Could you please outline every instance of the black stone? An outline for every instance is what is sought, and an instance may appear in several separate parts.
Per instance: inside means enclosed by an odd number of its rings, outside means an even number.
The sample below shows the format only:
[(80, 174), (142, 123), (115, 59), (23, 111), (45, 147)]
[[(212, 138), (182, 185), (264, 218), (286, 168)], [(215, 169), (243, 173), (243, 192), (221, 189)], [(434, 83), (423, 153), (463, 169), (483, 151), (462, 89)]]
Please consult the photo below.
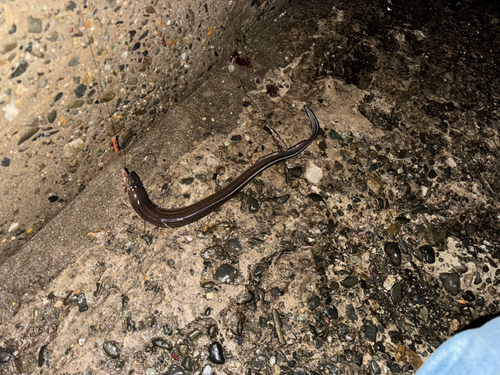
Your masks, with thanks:
[(338, 317), (338, 311), (336, 307), (333, 307), (325, 311), (325, 316), (329, 318), (330, 319), (337, 319)]
[(86, 298), (84, 293), (82, 293), (78, 295), (77, 303), (79, 308), (79, 312), (84, 312), (88, 310), (89, 308), (87, 303)]
[(423, 247), (422, 245), (419, 249), (423, 256), (423, 258), (425, 261), (425, 262), (430, 264), (435, 263), (435, 252), (431, 245), (425, 245)]
[(308, 307), (310, 310), (314, 310), (319, 307), (320, 303), (320, 297), (318, 296), (314, 296), (309, 299), (307, 305), (308, 303)]
[(232, 283), (236, 278), (237, 274), (237, 270), (228, 264), (222, 264), (216, 271), (213, 277), (216, 280), (222, 283)]
[(351, 288), (358, 284), (358, 278), (354, 276), (350, 277), (348, 277), (341, 282), (341, 285), (346, 288)]
[(29, 65), (26, 61), (22, 60), (21, 60), (17, 63), (16, 67), (13, 72), (9, 77), (10, 79), (15, 78), (21, 75), (26, 71), (29, 66)]
[(224, 354), (223, 353), (223, 349), (220, 343), (216, 342), (215, 342), (210, 345), (208, 350), (209, 354), (208, 358), (212, 363), (219, 364), (224, 364), (225, 362)]
[(84, 94), (87, 88), (88, 87), (84, 84), (81, 84), (76, 87), (75, 92), (76, 97), (79, 98), (83, 97)]
[(2, 167), (6, 167), (10, 166), (10, 164), (11, 160), (9, 158), (5, 157), (3, 158), (1, 163)]
[(395, 283), (391, 289), (391, 298), (394, 304), (396, 304), (402, 301), (402, 285), (399, 283)]
[(401, 265), (401, 252), (399, 247), (397, 243), (395, 242), (386, 242), (384, 246), (384, 251), (388, 257), (390, 261), (394, 266), (398, 266)]

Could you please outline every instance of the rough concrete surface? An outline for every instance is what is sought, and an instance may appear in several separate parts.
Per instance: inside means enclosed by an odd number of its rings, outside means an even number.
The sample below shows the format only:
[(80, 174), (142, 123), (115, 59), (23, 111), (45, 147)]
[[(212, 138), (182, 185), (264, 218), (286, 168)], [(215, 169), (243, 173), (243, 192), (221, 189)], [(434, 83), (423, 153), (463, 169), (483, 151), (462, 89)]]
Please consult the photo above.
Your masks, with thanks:
[[(0, 1), (1, 192), (0, 197), (0, 374), (335, 374), (413, 374), (442, 342), (479, 318), (499, 313), (500, 207), (498, 92), (499, 10), (495, 2), (371, 2), (366, 1), (130, 2), (62, 2)], [(322, 126), (319, 136), (301, 155), (265, 170), (231, 201), (198, 222), (174, 230), (145, 225), (132, 208), (123, 190), (120, 171), (123, 166), (138, 173), (153, 201), (162, 207), (180, 207), (196, 202), (222, 188), (261, 157), (307, 138), (311, 128), (302, 106), (312, 108)], [(120, 152), (114, 152), (113, 138), (118, 141)]]

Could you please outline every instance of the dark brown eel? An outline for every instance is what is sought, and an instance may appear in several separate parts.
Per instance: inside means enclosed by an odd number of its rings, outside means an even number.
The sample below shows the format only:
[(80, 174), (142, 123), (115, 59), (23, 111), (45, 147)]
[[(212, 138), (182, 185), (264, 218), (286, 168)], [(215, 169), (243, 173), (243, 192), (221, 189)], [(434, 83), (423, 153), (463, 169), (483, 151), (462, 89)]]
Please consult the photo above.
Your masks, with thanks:
[(316, 137), (319, 131), (319, 125), (315, 115), (307, 106), (304, 106), (307, 115), (311, 122), (312, 135), (308, 139), (304, 140), (284, 151), (272, 153), (261, 158), (252, 166), (245, 171), (232, 182), (212, 195), (196, 203), (182, 208), (166, 209), (161, 208), (151, 201), (137, 174), (126, 169), (122, 170), (123, 181), (131, 204), (135, 211), (146, 221), (160, 227), (170, 228), (183, 226), (198, 220), (202, 218), (215, 210), (233, 197), (256, 176), (269, 167), (279, 162), (293, 157), (297, 155), (307, 148)]

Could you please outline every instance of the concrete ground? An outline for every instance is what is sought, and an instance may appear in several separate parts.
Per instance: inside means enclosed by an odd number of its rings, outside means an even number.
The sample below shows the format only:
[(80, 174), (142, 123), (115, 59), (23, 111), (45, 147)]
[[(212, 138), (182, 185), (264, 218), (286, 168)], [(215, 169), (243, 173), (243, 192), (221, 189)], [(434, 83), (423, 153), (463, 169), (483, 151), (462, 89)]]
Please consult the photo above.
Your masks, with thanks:
[[(478, 317), (499, 313), (498, 262), (500, 257), (498, 77), (498, 5), (485, 3), (449, 4), (366, 2), (172, 2), (131, 3), (110, 0), (105, 2), (0, 2), (1, 171), (0, 218), (0, 373), (93, 374), (125, 373), (168, 374), (234, 374), (413, 373), (441, 343)], [(264, 155), (307, 139), (311, 128), (302, 106), (309, 105), (322, 125), (318, 138), (300, 156), (266, 170), (228, 204), (199, 221), (179, 229), (161, 229), (142, 223), (122, 189), (121, 168), (137, 171), (153, 201), (162, 207), (183, 207), (216, 192)], [(117, 137), (121, 150), (115, 153), (112, 138)]]

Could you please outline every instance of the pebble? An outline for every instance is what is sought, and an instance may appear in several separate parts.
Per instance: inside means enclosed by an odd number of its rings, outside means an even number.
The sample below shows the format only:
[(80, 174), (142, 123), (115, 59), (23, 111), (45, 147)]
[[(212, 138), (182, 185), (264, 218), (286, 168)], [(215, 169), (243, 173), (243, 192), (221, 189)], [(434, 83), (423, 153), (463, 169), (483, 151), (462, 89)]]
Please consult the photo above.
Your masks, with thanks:
[(223, 349), (220, 343), (216, 342), (215, 342), (210, 345), (208, 350), (209, 354), (208, 358), (212, 363), (219, 364), (224, 364), (225, 362), (224, 354), (223, 353)]
[(79, 98), (83, 97), (84, 94), (87, 88), (88, 87), (84, 84), (79, 84), (75, 89), (75, 95), (78, 99)]
[(371, 324), (370, 324), (366, 327), (365, 332), (365, 339), (374, 343), (376, 340), (376, 338), (378, 330), (376, 326)]
[(103, 349), (108, 356), (113, 359), (116, 359), (120, 357), (121, 351), (118, 347), (118, 343), (114, 341), (107, 341), (103, 343)]
[(17, 26), (14, 24), (12, 25), (8, 28), (8, 33), (10, 34), (14, 34), (17, 30)]
[(75, 67), (75, 66), (79, 65), (79, 61), (80, 57), (77, 55), (75, 56), (73, 56), (68, 63), (68, 67)]
[(372, 173), (367, 173), (367, 178), (366, 182), (368, 186), (368, 187), (373, 193), (375, 197), (378, 197), (384, 184), (383, 183), (377, 176)]
[(71, 159), (75, 157), (84, 147), (84, 141), (79, 138), (63, 146), (63, 157), (66, 159)]
[(211, 375), (213, 372), (213, 370), (211, 366), (207, 364), (208, 365), (205, 365), (202, 371), (202, 375)]
[(79, 99), (74, 101), (73, 101), (69, 104), (68, 104), (67, 108), (70, 109), (74, 109), (82, 107), (84, 105), (85, 101), (81, 99)]
[(439, 277), (445, 289), (454, 296), (458, 294), (460, 290), (460, 280), (459, 275), (455, 272), (451, 273), (440, 273)]
[(432, 246), (428, 245), (424, 245), (419, 248), (419, 249), (423, 256), (423, 260), (424, 259), (426, 263), (432, 264), (435, 263), (435, 252)]
[(33, 355), (28, 353), (25, 353), (15, 358), (14, 363), (16, 370), (20, 373), (31, 373), (35, 371), (36, 367), (36, 361)]
[(253, 197), (248, 197), (246, 201), (247, 206), (250, 212), (253, 213), (257, 212), (259, 210), (260, 206), (260, 204), (258, 200)]
[(1, 166), (4, 167), (9, 167), (11, 162), (11, 160), (9, 158), (5, 157), (2, 159)]
[(251, 361), (251, 367), (256, 371), (260, 371), (264, 369), (267, 366), (268, 362), (268, 358), (262, 355), (258, 355), (260, 356), (254, 357)]
[(182, 367), (184, 367), (187, 371), (192, 372), (194, 368), (193, 360), (190, 356), (185, 356), (181, 362)]
[(57, 40), (59, 36), (58, 32), (56, 31), (54, 31), (52, 32), (46, 36), (46, 39), (52, 42), (58, 41)]
[(402, 285), (399, 283), (395, 283), (391, 289), (391, 298), (394, 304), (397, 304), (402, 301)]
[(216, 271), (213, 277), (216, 280), (222, 283), (233, 283), (236, 278), (237, 274), (237, 270), (228, 264), (222, 264)]
[(353, 321), (353, 322), (358, 320), (358, 317), (356, 313), (353, 305), (351, 304), (350, 304), (346, 306), (346, 315), (349, 320)]
[(86, 294), (82, 293), (78, 295), (77, 303), (79, 308), (79, 313), (87, 311), (89, 307), (88, 306), (85, 295)]
[(5, 54), (13, 50), (17, 47), (17, 43), (15, 42), (7, 44), (1, 49), (1, 53), (4, 54)]
[(20, 137), (18, 143), (19, 146), (21, 144), (30, 138), (35, 134), (38, 132), (39, 128), (35, 126), (27, 129)]
[(325, 311), (325, 316), (330, 319), (338, 319), (338, 309), (334, 306), (329, 309)]
[(183, 369), (178, 365), (176, 364), (172, 364), (164, 374), (165, 375), (185, 375), (185, 373)]
[(309, 299), (307, 303), (308, 307), (310, 310), (314, 310), (319, 307), (320, 303), (320, 297), (318, 296), (314, 296)]
[(384, 246), (384, 251), (388, 257), (390, 261), (394, 266), (398, 266), (401, 265), (401, 252), (399, 247), (397, 243), (395, 242), (386, 242)]
[(5, 113), (4, 117), (10, 122), (14, 121), (14, 120), (17, 116), (19, 114), (19, 110), (16, 105), (14, 100), (11, 100), (11, 102), (2, 108), (2, 112), (3, 110)]
[(348, 277), (341, 282), (340, 284), (346, 288), (351, 288), (358, 284), (358, 278), (354, 276), (350, 277)]
[(7, 347), (0, 347), (0, 363), (6, 363), (10, 361), (13, 356), (13, 351), (11, 348)]
[(109, 90), (105, 92), (100, 96), (100, 101), (104, 103), (109, 102), (109, 101), (113, 100), (116, 95), (114, 91), (110, 90)]
[(304, 176), (309, 182), (315, 185), (318, 185), (321, 180), (323, 176), (323, 170), (311, 162), (310, 162), (307, 167)]
[(42, 345), (44, 346), (41, 346), (39, 351), (37, 363), (38, 365), (38, 367), (42, 367), (47, 359), (48, 359), (49, 352), (47, 349), (47, 345)]
[(236, 238), (228, 241), (228, 243), (227, 250), (232, 253), (240, 253), (242, 250), (241, 244), (237, 238)]
[(28, 32), (31, 33), (40, 33), (42, 30), (42, 20), (31, 16), (29, 16), (28, 19)]

